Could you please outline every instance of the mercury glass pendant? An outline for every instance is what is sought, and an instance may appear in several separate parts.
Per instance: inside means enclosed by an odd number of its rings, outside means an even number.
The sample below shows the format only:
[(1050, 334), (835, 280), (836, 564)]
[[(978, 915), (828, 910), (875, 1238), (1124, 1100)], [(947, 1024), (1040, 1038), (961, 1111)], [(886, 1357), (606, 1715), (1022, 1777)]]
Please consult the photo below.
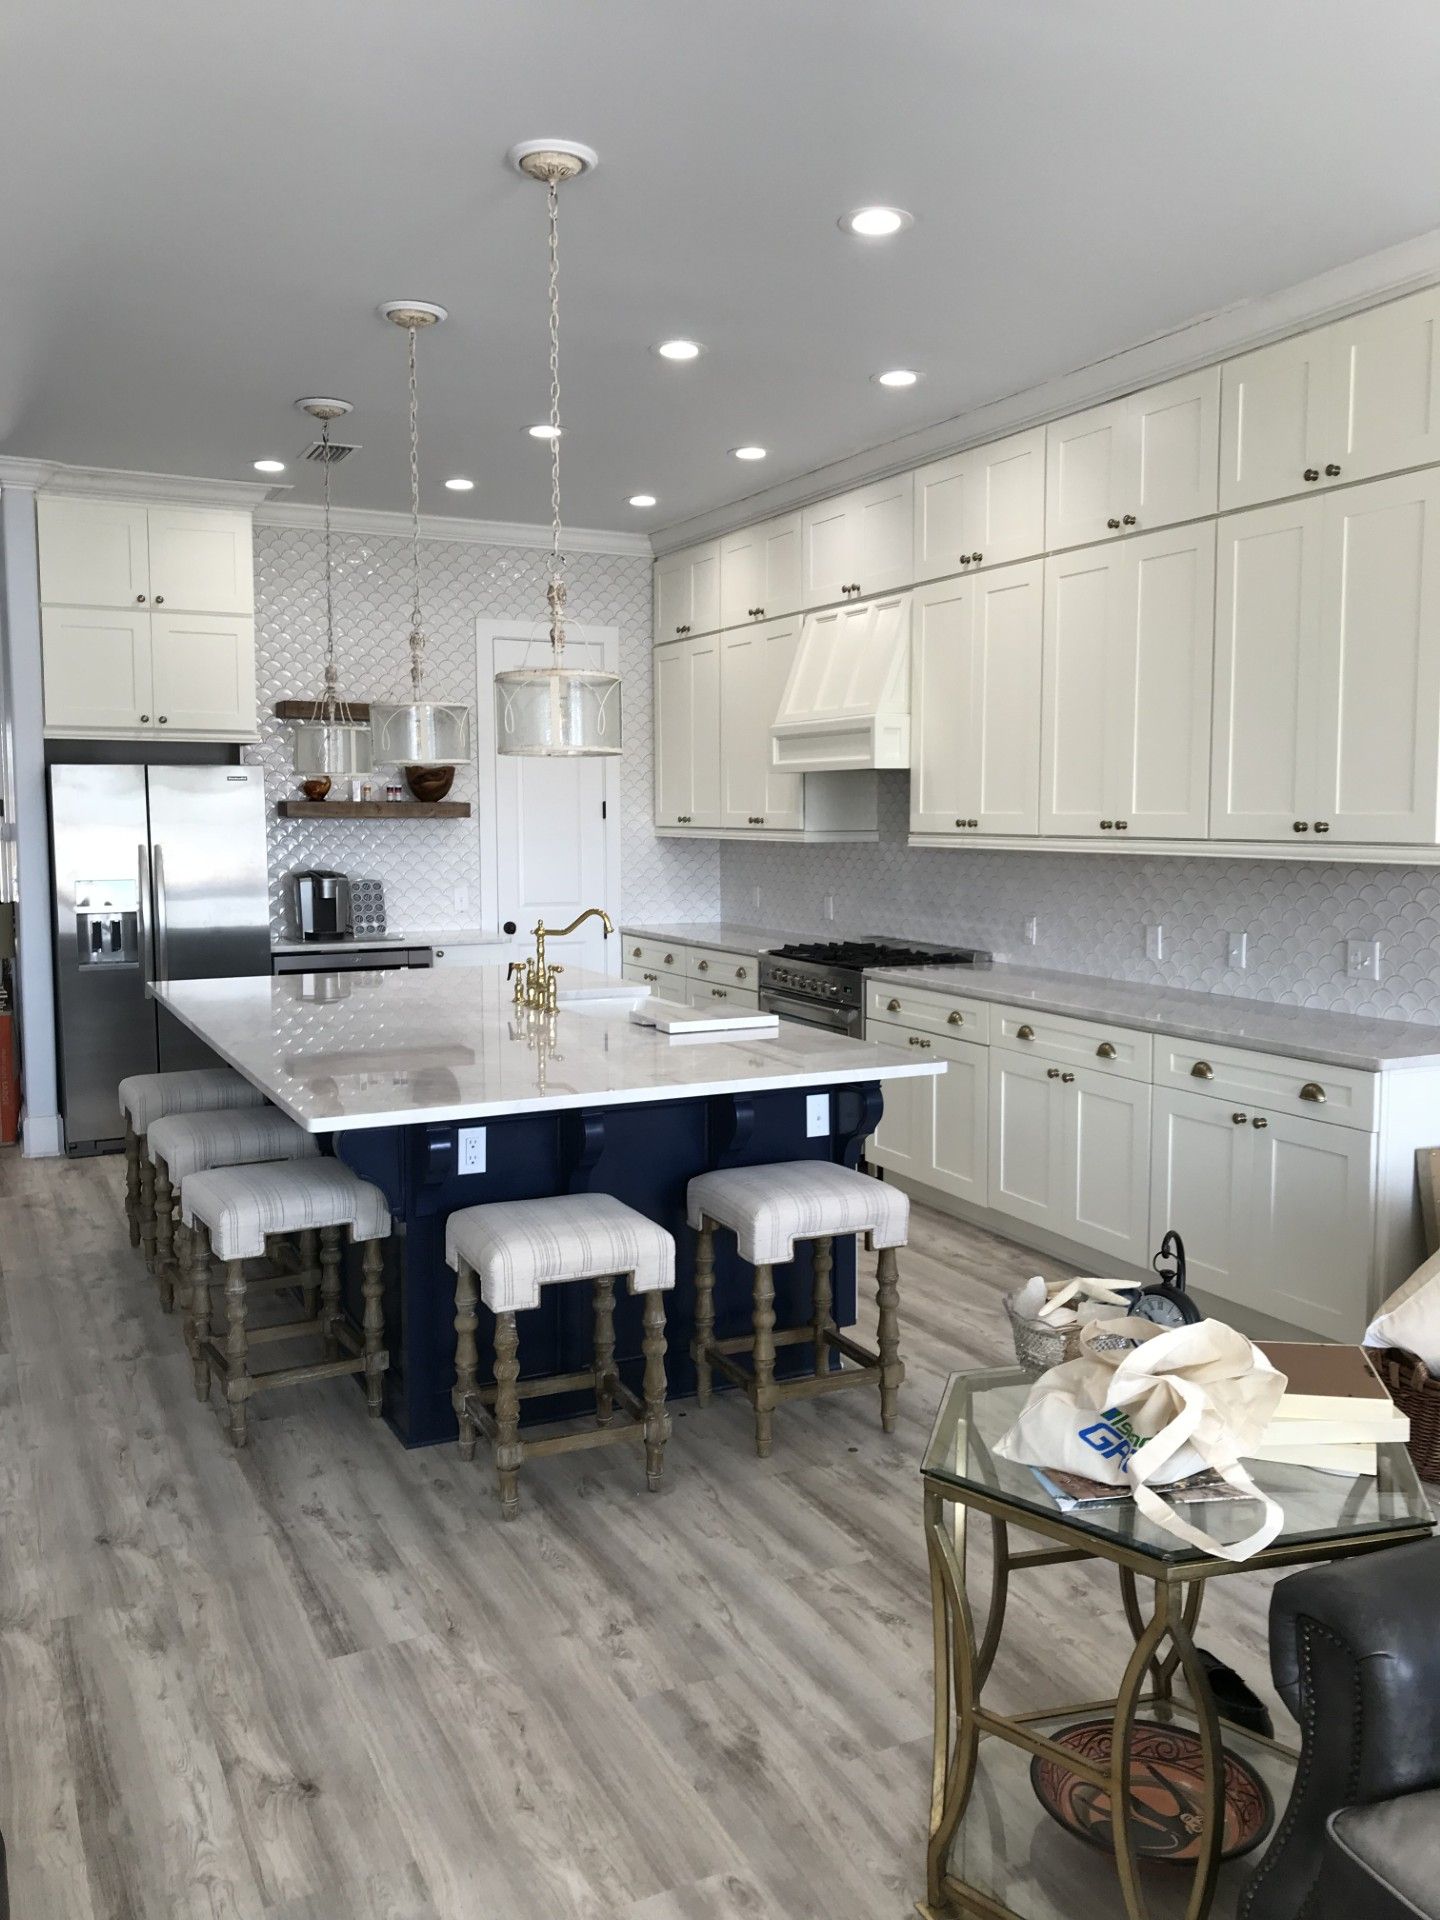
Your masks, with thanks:
[(594, 168), (598, 158), (592, 149), (570, 142), (530, 141), (513, 148), (508, 158), (522, 173), (541, 182), (547, 189), (549, 274), (548, 285), (549, 369), (550, 376), (551, 544), (547, 591), (550, 657), (548, 665), (505, 670), (495, 676), (497, 753), (504, 755), (547, 757), (610, 756), (622, 751), (620, 678), (602, 669), (567, 667), (564, 663), (566, 589), (561, 534), (560, 456), (561, 449), (558, 270), (558, 185)]
[(295, 723), (292, 756), (294, 771), (308, 778), (347, 779), (370, 772), (374, 766), (371, 727), (355, 719), (348, 705), (338, 697), (333, 604), (333, 569), (330, 470), (332, 462), (330, 431), (332, 421), (354, 411), (351, 403), (337, 399), (309, 398), (297, 401), (295, 405), (321, 423), (320, 461), (323, 474), (326, 642), (323, 687), (311, 718)]
[(414, 791), (418, 782), (410, 777), (426, 768), (453, 767), (472, 760), (470, 710), (466, 704), (433, 702), (424, 698), (424, 629), (422, 613), (422, 565), (420, 525), (417, 334), (444, 321), (448, 310), (433, 303), (409, 300), (386, 303), (380, 310), (381, 316), (407, 332), (409, 348), (409, 407), (412, 544), (412, 601), (409, 646), (412, 699), (398, 704), (372, 703), (371, 712), (376, 758), (383, 764), (403, 764)]

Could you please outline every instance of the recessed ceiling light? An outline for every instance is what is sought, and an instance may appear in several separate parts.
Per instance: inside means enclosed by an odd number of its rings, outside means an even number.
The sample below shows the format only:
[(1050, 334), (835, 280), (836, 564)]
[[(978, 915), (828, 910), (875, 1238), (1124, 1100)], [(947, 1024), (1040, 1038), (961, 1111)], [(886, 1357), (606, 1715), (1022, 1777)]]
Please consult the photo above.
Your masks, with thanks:
[(761, 460), (767, 457), (767, 449), (758, 445), (742, 445), (732, 450), (733, 456), (739, 460), (754, 461)]
[(647, 508), (654, 507), (657, 503), (656, 496), (644, 493), (640, 493), (629, 497), (629, 505), (638, 508)]
[(885, 371), (873, 376), (874, 382), (884, 387), (897, 389), (912, 387), (918, 382), (920, 376), (915, 370), (899, 368)]
[(685, 338), (677, 338), (660, 343), (655, 350), (660, 356), (672, 361), (682, 362), (697, 359), (703, 350), (699, 343)]
[(564, 429), (553, 427), (549, 422), (532, 425), (526, 429), (529, 436), (543, 441), (547, 441), (561, 436)]
[(858, 237), (871, 238), (888, 237), (907, 229), (913, 225), (913, 216), (905, 210), (887, 206), (868, 206), (853, 210), (841, 217), (838, 223), (841, 229)]
[(473, 480), (465, 477), (457, 476), (446, 480), (444, 484), (447, 489), (458, 492), (467, 492), (473, 490), (475, 484)]
[(285, 471), (285, 462), (275, 459), (263, 459), (253, 462), (254, 469), (259, 472), (268, 474), (279, 473)]

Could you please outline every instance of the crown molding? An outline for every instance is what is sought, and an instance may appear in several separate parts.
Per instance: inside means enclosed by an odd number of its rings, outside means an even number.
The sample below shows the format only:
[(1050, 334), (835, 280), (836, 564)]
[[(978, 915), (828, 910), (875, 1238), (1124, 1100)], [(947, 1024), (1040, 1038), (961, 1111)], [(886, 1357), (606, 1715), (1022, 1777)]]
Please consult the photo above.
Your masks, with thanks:
[[(429, 514), (420, 516), (421, 538), (470, 545), (505, 546), (536, 550), (549, 549), (551, 528), (537, 524), (479, 520), (456, 516)], [(650, 536), (638, 532), (566, 527), (563, 534), (563, 549), (569, 554), (582, 553), (652, 557)], [(331, 525), (336, 532), (409, 539), (412, 525), (408, 512), (336, 506), (331, 513)], [(320, 505), (293, 501), (269, 501), (256, 510), (255, 521), (258, 527), (322, 529), (323, 509)]]
[(199, 506), (253, 508), (275, 490), (269, 483), (211, 479), (203, 477), (152, 473), (0, 457), (0, 486), (24, 486), (58, 494), (129, 499)]
[(0, 490), (37, 490), (47, 483), (55, 471), (54, 463), (30, 460), (8, 456), (0, 456)]
[(1440, 228), (1330, 270), (1289, 288), (1241, 300), (1131, 345), (1052, 379), (1006, 395), (943, 421), (860, 451), (654, 532), (654, 550), (659, 556), (800, 507), (1065, 416), (1440, 282)]

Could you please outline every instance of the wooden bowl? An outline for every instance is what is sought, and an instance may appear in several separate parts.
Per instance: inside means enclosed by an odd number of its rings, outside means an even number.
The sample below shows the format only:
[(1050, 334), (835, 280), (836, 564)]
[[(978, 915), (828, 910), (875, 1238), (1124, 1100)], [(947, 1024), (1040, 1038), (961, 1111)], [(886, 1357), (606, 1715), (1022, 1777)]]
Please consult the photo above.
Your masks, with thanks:
[(441, 802), (448, 794), (454, 781), (455, 769), (453, 765), (407, 766), (404, 770), (406, 780), (412, 795), (418, 801), (428, 803)]
[(312, 802), (324, 801), (331, 788), (332, 782), (330, 776), (316, 776), (304, 779), (301, 783), (301, 790), (305, 798)]

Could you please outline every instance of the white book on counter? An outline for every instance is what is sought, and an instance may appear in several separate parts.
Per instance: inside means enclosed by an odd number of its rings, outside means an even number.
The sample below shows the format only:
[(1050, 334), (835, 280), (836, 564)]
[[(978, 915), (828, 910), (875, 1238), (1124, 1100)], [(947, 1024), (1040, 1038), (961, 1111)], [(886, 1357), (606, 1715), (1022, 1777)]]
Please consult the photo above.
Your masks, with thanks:
[(686, 1004), (652, 996), (630, 1010), (630, 1018), (633, 1024), (652, 1027), (665, 1034), (698, 1034), (735, 1030), (755, 1039), (778, 1034), (779, 1018), (776, 1014), (744, 1009), (697, 1009)]

